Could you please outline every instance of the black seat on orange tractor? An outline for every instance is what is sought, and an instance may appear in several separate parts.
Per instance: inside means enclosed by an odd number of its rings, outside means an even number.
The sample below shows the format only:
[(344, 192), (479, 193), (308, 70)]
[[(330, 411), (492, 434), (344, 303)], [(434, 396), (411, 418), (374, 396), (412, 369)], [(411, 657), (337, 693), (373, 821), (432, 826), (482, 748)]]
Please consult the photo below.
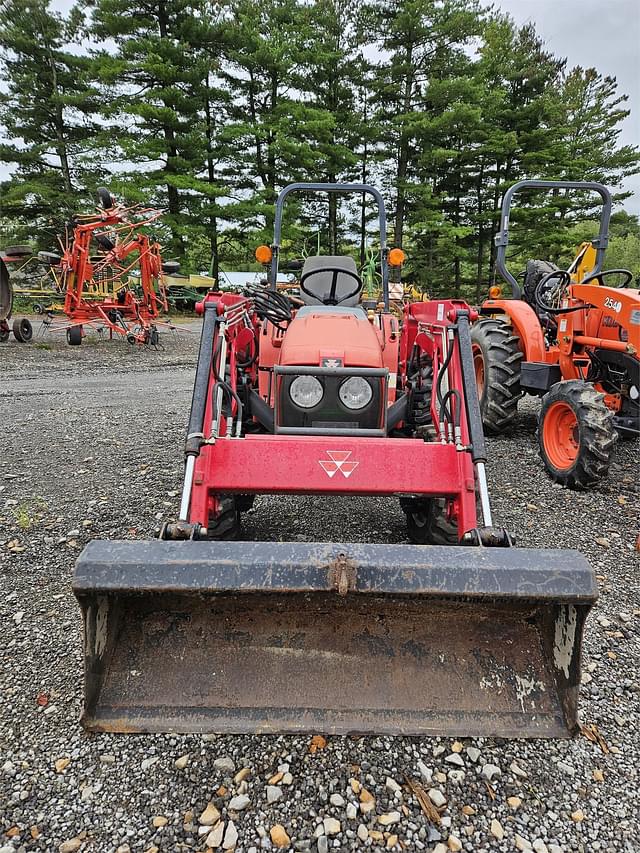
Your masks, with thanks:
[[(529, 260), (527, 262), (523, 286), (523, 295), (524, 299), (534, 310), (538, 316), (542, 324), (556, 328), (556, 320), (546, 312), (537, 304), (536, 297), (536, 292), (540, 283), (545, 276), (554, 271), (559, 271), (559, 267), (551, 262), (542, 260)], [(553, 278), (549, 283), (550, 288), (554, 283)]]
[[(358, 275), (356, 264), (353, 258), (348, 256), (310, 256), (305, 260), (300, 277), (301, 287), (300, 297), (306, 305), (317, 305), (338, 304), (345, 307), (356, 307), (359, 302), (362, 283)], [(333, 296), (331, 294), (334, 278), (336, 283), (335, 292)]]

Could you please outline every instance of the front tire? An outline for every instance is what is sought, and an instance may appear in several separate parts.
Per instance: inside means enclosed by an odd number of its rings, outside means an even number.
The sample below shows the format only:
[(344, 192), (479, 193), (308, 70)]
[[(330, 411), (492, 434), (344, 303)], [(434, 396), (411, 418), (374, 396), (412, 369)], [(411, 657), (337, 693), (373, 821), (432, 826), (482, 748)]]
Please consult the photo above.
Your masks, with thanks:
[(218, 496), (219, 506), (219, 510), (217, 515), (210, 514), (207, 525), (207, 539), (212, 540), (233, 540), (237, 539), (240, 531), (240, 515), (233, 496)]
[(459, 544), (457, 524), (449, 517), (448, 508), (449, 502), (444, 498), (400, 498), (400, 504), (406, 515), (408, 537), (414, 544), (451, 545)]
[(617, 434), (613, 422), (613, 414), (604, 403), (604, 395), (596, 390), (593, 385), (579, 380), (570, 380), (554, 384), (543, 398), (538, 423), (538, 438), (540, 453), (547, 470), (553, 480), (568, 488), (580, 490), (593, 486), (607, 476), (617, 438)]
[(490, 318), (480, 320), (471, 327), (471, 336), (477, 389), (483, 424), (486, 431), (492, 434), (499, 434), (512, 425), (516, 418), (518, 401), (523, 395), (520, 386), (520, 374), (523, 355), (519, 347), (519, 339), (504, 322)]

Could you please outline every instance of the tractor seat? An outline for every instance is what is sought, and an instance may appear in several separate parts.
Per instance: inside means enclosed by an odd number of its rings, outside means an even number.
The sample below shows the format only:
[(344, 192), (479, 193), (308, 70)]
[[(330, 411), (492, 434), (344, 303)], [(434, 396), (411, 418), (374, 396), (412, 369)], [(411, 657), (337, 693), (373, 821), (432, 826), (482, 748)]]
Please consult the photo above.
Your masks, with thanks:
[(559, 269), (556, 265), (550, 262), (542, 260), (527, 260), (523, 286), (523, 298), (534, 310), (542, 324), (550, 328), (555, 329), (557, 323), (554, 317), (543, 311), (536, 302), (535, 296), (538, 285), (546, 275)]
[[(310, 271), (330, 268), (325, 272), (321, 272), (308, 278), (304, 285), (314, 296), (308, 294), (300, 289), (300, 298), (307, 305), (322, 305), (330, 296), (331, 289), (334, 273), (328, 270), (337, 268), (342, 269), (349, 273), (358, 274), (355, 260), (348, 256), (310, 256), (305, 261), (302, 269), (301, 278)], [(358, 306), (361, 297), (359, 291), (344, 301), (340, 302), (343, 296), (352, 292), (358, 285), (357, 280), (351, 275), (343, 275), (338, 272), (335, 297), (341, 306), (348, 307)]]

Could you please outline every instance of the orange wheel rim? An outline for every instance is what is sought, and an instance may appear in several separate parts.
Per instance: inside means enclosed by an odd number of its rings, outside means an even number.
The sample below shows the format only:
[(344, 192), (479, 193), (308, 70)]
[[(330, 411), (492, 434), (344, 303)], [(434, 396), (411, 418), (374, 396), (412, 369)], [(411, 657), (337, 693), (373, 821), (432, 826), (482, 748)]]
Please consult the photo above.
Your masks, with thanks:
[(579, 449), (579, 432), (577, 418), (574, 411), (566, 402), (555, 402), (548, 408), (544, 418), (542, 433), (544, 449), (548, 459), (557, 470), (570, 469), (578, 457)]
[(478, 398), (481, 399), (484, 393), (485, 387), (485, 366), (484, 359), (481, 348), (477, 346), (473, 346), (473, 356), (477, 390)]

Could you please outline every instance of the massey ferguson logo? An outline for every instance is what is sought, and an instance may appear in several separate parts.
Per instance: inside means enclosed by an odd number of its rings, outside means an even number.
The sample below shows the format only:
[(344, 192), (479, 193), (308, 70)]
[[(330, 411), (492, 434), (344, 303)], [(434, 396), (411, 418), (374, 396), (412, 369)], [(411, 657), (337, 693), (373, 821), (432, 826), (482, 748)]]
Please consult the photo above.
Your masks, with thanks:
[(330, 478), (333, 478), (335, 474), (340, 471), (346, 479), (350, 476), (359, 464), (357, 461), (348, 461), (353, 452), (350, 451), (327, 451), (328, 460), (318, 460), (320, 464)]

